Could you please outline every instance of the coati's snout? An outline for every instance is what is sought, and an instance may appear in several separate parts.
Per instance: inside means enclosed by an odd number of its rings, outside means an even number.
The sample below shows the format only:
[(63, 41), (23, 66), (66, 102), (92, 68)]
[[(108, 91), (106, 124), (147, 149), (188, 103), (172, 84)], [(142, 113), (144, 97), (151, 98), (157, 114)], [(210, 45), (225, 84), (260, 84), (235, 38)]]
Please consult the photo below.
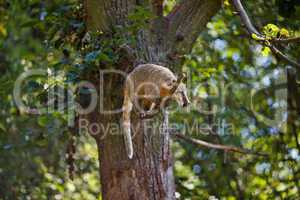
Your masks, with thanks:
[(178, 87), (176, 91), (175, 92), (172, 97), (180, 106), (185, 107), (189, 105), (190, 103), (190, 101), (187, 95), (187, 91), (186, 87), (184, 83), (181, 83)]

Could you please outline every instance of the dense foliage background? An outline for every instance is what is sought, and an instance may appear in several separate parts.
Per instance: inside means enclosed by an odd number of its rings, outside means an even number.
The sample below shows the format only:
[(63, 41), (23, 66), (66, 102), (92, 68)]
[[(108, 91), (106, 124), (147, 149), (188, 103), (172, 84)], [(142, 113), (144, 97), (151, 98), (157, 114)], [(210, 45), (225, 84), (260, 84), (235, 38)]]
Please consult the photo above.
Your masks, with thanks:
[[(280, 119), (287, 119), (288, 112), (280, 110), (282, 101), (276, 97), (281, 77), (286, 78), (286, 69), (292, 67), (278, 61), (265, 49), (254, 40), (249, 39), (240, 23), (239, 17), (235, 16), (229, 2), (225, 1), (223, 8), (207, 26), (207, 30), (201, 34), (191, 54), (186, 56), (183, 69), (190, 75), (188, 83), (191, 99), (196, 103), (193, 107), (199, 109), (179, 110), (171, 114), (171, 121), (192, 126), (196, 123), (203, 125), (201, 131), (190, 130), (186, 131), (193, 137), (216, 143), (238, 146), (269, 154), (268, 158), (232, 153), (197, 147), (181, 141), (173, 140), (177, 193), (178, 199), (206, 199), (210, 198), (229, 199), (297, 199), (300, 195), (300, 145), (297, 139), (300, 135), (299, 117), (293, 118), (292, 123), (298, 125), (292, 134), (288, 126), (279, 127), (275, 124), (270, 124), (266, 119), (274, 119), (276, 114), (280, 114)], [(49, 1), (27, 0), (0, 0), (0, 169), (0, 199), (101, 199), (98, 169), (97, 150), (93, 139), (87, 133), (76, 137), (76, 171), (74, 182), (68, 179), (65, 153), (70, 134), (67, 124), (68, 112), (53, 112), (46, 115), (29, 115), (19, 111), (14, 103), (12, 95), (15, 80), (23, 72), (29, 69), (48, 69), (52, 74), (60, 70), (59, 76), (43, 77), (34, 77), (23, 85), (22, 99), (26, 104), (38, 106), (44, 104), (49, 89), (68, 84), (73, 84), (82, 79), (83, 75), (97, 64), (103, 62), (113, 64), (118, 55), (114, 55), (111, 47), (122, 45), (123, 41), (116, 35), (114, 41), (100, 40), (96, 37), (102, 33), (90, 33), (91, 39), (87, 40), (82, 1), (76, 0), (59, 0)], [(286, 29), (293, 35), (300, 35), (300, 9), (298, 1), (274, 0), (270, 1), (252, 0), (245, 3), (255, 23), (260, 29), (270, 23)], [(143, 25), (138, 20), (142, 17), (148, 18), (147, 13), (142, 11), (130, 17), (138, 22), (130, 29), (133, 31)], [(289, 45), (285, 51), (296, 59), (300, 57), (299, 45)], [(166, 2), (165, 13), (169, 11), (176, 1), (170, 0)], [(256, 93), (251, 105), (251, 89), (265, 88)], [(257, 116), (255, 112), (259, 113), (264, 118)], [(209, 132), (206, 127), (213, 127)], [(282, 90), (287, 90), (284, 84)]]

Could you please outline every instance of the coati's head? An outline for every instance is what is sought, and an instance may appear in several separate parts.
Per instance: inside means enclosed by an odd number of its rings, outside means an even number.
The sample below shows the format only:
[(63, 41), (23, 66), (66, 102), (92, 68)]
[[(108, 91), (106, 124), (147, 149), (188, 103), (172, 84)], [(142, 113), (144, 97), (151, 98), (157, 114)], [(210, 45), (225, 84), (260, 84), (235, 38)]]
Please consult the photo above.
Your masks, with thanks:
[(185, 107), (190, 103), (190, 102), (187, 95), (187, 90), (186, 86), (184, 82), (186, 78), (184, 75), (182, 77), (181, 75), (178, 79), (174, 77), (175, 78), (170, 78), (167, 80), (165, 80), (165, 85), (164, 83), (163, 88), (165, 89), (161, 90), (161, 97), (170, 97), (171, 100), (175, 100), (180, 106)]

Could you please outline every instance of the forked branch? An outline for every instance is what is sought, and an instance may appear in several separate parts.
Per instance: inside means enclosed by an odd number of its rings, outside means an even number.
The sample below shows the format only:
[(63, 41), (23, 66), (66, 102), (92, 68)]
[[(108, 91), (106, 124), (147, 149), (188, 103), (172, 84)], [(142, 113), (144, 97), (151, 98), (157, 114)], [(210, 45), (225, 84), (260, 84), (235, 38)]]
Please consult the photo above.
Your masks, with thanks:
[(242, 23), (245, 25), (246, 29), (250, 35), (251, 37), (254, 33), (256, 36), (258, 41), (262, 42), (271, 49), (273, 53), (286, 62), (290, 64), (299, 68), (300, 68), (300, 64), (295, 61), (288, 56), (286, 55), (275, 46), (274, 43), (285, 42), (295, 42), (295, 41), (299, 42), (300, 40), (298, 37), (294, 38), (278, 39), (269, 40), (262, 34), (256, 29), (243, 6), (240, 0), (232, 0), (234, 6), (241, 19)]

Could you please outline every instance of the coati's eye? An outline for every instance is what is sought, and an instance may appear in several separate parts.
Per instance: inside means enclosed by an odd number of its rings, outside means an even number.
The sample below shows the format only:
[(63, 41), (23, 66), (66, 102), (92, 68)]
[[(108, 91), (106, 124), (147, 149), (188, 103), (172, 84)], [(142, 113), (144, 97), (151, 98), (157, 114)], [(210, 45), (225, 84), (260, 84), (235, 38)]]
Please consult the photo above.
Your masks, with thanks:
[(173, 78), (172, 83), (176, 83), (178, 81), (174, 79)]
[(174, 79), (167, 79), (166, 82), (168, 84), (166, 84), (168, 87), (172, 87), (176, 81), (176, 79), (174, 83)]

